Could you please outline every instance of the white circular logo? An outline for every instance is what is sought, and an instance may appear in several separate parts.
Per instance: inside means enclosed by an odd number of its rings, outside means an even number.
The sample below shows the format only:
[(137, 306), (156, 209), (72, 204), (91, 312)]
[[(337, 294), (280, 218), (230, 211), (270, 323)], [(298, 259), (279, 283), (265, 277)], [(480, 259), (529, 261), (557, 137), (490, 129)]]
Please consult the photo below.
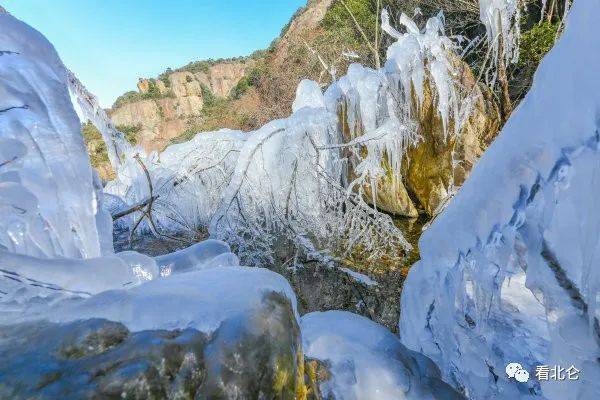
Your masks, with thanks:
[(529, 379), (529, 372), (524, 369), (520, 363), (511, 362), (507, 365), (505, 370), (508, 377), (513, 378), (519, 382), (526, 383)]

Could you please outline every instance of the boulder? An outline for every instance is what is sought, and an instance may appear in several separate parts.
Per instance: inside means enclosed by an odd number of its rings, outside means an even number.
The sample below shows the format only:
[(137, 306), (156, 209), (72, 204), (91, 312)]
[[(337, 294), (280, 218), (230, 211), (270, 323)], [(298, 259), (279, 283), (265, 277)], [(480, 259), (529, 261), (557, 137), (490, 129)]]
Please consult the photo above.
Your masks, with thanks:
[(448, 197), (452, 189), (461, 186), (474, 165), (498, 132), (500, 127), (500, 116), (498, 107), (492, 99), (490, 91), (485, 86), (478, 84), (471, 70), (466, 63), (455, 59), (456, 82), (462, 94), (461, 102), (471, 102), (470, 113), (457, 135), (453, 135), (455, 121), (451, 120), (446, 133), (428, 81), (425, 82), (424, 99), (421, 106), (417, 108), (418, 131), (422, 139), (417, 145), (409, 148), (403, 160), (402, 175), (409, 191), (413, 196), (416, 206), (430, 216), (434, 216), (438, 208)]
[(24, 323), (0, 327), (0, 377), (0, 397), (13, 399), (98, 398), (165, 399), (221, 398), (226, 399), (240, 398), (236, 394), (243, 394), (243, 398), (263, 398), (296, 399), (296, 392), (305, 393), (304, 380), (297, 372), (304, 370), (299, 328), (289, 299), (278, 293), (265, 293), (262, 304), (254, 311), (225, 320), (214, 333), (206, 333), (193, 329), (131, 331), (123, 324), (102, 319), (90, 319), (60, 324), (42, 321)]
[[(386, 172), (375, 181), (376, 192), (373, 199), (371, 182), (367, 180), (362, 188), (365, 201), (376, 206), (381, 210), (398, 216), (416, 217), (421, 213), (434, 216), (438, 210), (451, 195), (454, 189), (463, 183), (474, 165), (497, 134), (500, 127), (501, 121), (498, 107), (492, 98), (490, 90), (477, 82), (469, 66), (455, 56), (451, 59), (454, 65), (455, 81), (462, 110), (468, 115), (459, 132), (455, 132), (455, 122), (451, 117), (446, 130), (438, 110), (436, 94), (432, 92), (429, 73), (425, 77), (422, 100), (419, 104), (414, 93), (410, 113), (416, 125), (419, 140), (408, 146), (402, 160), (402, 164), (399, 170), (393, 170), (384, 156), (381, 167)], [(348, 119), (350, 100), (342, 96), (338, 107), (339, 131), (344, 141), (348, 142), (364, 133), (361, 120), (355, 118), (355, 127), (349, 127)], [(382, 87), (379, 93), (380, 99), (376, 113), (377, 119), (383, 121), (387, 117), (383, 99), (386, 92), (395, 89)], [(351, 167), (348, 172), (348, 180), (352, 180), (357, 176)], [(347, 156), (352, 160), (353, 155), (348, 152)]]

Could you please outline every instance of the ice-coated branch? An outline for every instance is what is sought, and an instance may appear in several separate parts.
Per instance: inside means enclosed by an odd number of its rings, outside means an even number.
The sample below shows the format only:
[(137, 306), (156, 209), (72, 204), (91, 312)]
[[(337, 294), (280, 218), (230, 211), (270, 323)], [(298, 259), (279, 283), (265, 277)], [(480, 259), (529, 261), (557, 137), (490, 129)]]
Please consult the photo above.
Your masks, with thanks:
[(499, 63), (499, 58), (502, 57), (505, 63), (514, 63), (518, 60), (519, 54), (519, 48), (521, 5), (519, 0), (479, 0), (480, 10), (480, 19), (486, 28), (486, 32), (488, 40), (488, 45), (492, 47), (495, 63)]
[(113, 221), (115, 221), (126, 216), (138, 211), (140, 211), (149, 205), (150, 203), (155, 201), (159, 196), (154, 196), (143, 200), (140, 202), (125, 209), (112, 214)]
[(68, 81), (70, 89), (76, 97), (83, 114), (98, 130), (101, 134), (106, 145), (110, 162), (114, 171), (118, 173), (123, 163), (126, 159), (134, 150), (123, 134), (117, 130), (112, 122), (98, 102), (97, 98), (86, 89), (73, 72), (68, 71)]
[(402, 34), (395, 29), (395, 28), (391, 26), (389, 16), (387, 9), (383, 9), (381, 15), (381, 26), (382, 30), (395, 39), (398, 40), (402, 38)]

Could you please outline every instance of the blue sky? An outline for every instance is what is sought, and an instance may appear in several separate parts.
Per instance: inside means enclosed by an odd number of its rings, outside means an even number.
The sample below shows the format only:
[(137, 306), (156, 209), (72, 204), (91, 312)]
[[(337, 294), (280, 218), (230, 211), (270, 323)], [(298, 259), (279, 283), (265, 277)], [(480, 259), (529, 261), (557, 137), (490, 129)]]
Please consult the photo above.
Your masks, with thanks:
[(0, 0), (0, 4), (16, 17), (26, 22), (44, 34), (55, 46), (64, 62), (99, 99), (103, 107), (109, 107), (118, 96), (128, 90), (136, 90), (137, 77), (153, 77), (164, 71), (168, 67), (175, 68), (195, 60), (246, 55), (258, 49), (266, 48), (299, 7), (305, 5), (306, 0), (159, 0)]

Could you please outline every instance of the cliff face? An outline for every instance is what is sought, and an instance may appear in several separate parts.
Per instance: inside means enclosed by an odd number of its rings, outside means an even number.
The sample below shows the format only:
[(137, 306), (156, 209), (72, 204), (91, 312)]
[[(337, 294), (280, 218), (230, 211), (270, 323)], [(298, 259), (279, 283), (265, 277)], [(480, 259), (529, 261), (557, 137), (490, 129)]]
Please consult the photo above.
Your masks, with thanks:
[[(173, 140), (180, 136), (188, 138), (192, 133), (222, 128), (249, 130), (254, 129), (273, 119), (289, 115), (297, 84), (303, 78), (318, 80), (324, 85), (328, 77), (323, 78), (322, 67), (318, 58), (309, 48), (315, 49), (326, 58), (332, 57), (329, 51), (324, 51), (317, 42), (323, 38), (324, 31), (321, 24), (334, 0), (312, 0), (296, 13), (279, 38), (275, 40), (268, 50), (247, 58), (219, 62), (195, 62), (174, 71), (168, 71), (154, 79), (139, 78), (138, 92), (129, 92), (119, 98), (109, 113), (115, 125), (122, 127), (136, 127), (136, 140), (146, 150), (161, 150)], [(339, 48), (335, 48), (335, 56), (339, 57)], [(340, 68), (342, 74), (346, 68)]]
[(242, 79), (253, 64), (251, 60), (217, 63), (194, 72), (182, 70), (163, 74), (159, 79), (140, 79), (138, 83), (138, 93), (130, 93), (122, 96), (122, 100), (117, 101), (109, 113), (115, 125), (122, 127), (135, 127), (137, 141), (146, 150), (161, 150), (168, 144), (170, 140), (178, 136), (196, 124), (201, 117), (206, 101), (211, 101), (212, 97), (223, 98), (228, 97), (231, 91)]

